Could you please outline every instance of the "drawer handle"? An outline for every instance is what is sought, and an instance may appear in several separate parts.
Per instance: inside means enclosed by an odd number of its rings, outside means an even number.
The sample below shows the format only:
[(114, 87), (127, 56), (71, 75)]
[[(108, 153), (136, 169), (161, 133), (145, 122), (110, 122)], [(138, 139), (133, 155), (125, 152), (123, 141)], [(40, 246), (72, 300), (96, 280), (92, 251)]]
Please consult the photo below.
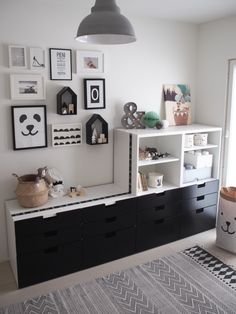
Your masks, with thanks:
[(111, 223), (117, 220), (117, 217), (115, 216), (107, 218), (105, 220), (106, 223)]
[(165, 209), (165, 205), (162, 205), (155, 207), (155, 211), (164, 210)]
[(160, 197), (165, 196), (165, 191), (161, 193), (156, 193), (156, 197)]
[(43, 220), (47, 220), (56, 219), (58, 218), (57, 214), (47, 214), (49, 215), (44, 215), (43, 218)]
[(164, 222), (164, 219), (160, 219), (153, 222), (156, 224), (160, 224)]
[(54, 253), (58, 251), (58, 247), (49, 247), (51, 248), (44, 249), (44, 253), (47, 254), (49, 254)]
[(116, 236), (116, 232), (114, 231), (115, 232), (110, 232), (105, 234), (105, 238), (111, 238)]
[(204, 200), (205, 196), (204, 195), (202, 196), (197, 197), (197, 201), (199, 201)]
[(204, 212), (204, 208), (201, 208), (196, 210), (196, 214), (203, 213)]
[(203, 184), (199, 184), (197, 187), (197, 188), (201, 188), (205, 187), (206, 184), (204, 182)]
[(47, 237), (45, 238), (56, 236), (58, 234), (58, 230), (51, 230), (53, 231), (49, 231), (44, 233), (44, 237)]

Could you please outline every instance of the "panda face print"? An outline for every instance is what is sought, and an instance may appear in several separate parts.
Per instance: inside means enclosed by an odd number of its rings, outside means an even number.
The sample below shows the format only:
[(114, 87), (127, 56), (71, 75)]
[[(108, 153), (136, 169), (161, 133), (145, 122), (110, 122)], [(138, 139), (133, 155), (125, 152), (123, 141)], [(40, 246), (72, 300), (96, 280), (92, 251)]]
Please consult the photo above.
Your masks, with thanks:
[(16, 149), (20, 149), (34, 147), (44, 147), (46, 143), (46, 110), (44, 105), (37, 106), (18, 106), (12, 107), (13, 120), (15, 136), (14, 137), (15, 145)]
[[(24, 123), (26, 123), (26, 127), (25, 125), (26, 130), (21, 132), (23, 136), (36, 136), (34, 135), (38, 134), (38, 130), (36, 130), (37, 125), (37, 121), (39, 124), (41, 120), (41, 116), (38, 114), (34, 114), (32, 119), (36, 121), (30, 121), (29, 124), (27, 123), (28, 117), (26, 114), (22, 114), (19, 118), (19, 122), (23, 124)], [(35, 124), (32, 124), (33, 123)]]

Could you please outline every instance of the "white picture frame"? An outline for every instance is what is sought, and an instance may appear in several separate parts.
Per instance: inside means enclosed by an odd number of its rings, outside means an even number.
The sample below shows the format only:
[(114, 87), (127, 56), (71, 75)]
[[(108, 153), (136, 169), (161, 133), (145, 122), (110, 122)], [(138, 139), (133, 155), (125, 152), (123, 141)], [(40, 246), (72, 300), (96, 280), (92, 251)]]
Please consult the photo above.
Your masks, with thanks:
[(16, 100), (43, 100), (46, 98), (45, 91), (45, 81), (43, 76), (39, 74), (12, 74), (11, 73), (10, 78), (11, 99)]
[(26, 69), (27, 67), (26, 48), (25, 46), (15, 45), (10, 45), (9, 47), (8, 45), (9, 61), (9, 66), (10, 68), (19, 69)]
[(30, 69), (33, 70), (41, 70), (45, 69), (45, 50), (39, 47), (30, 47), (30, 58), (29, 56), (30, 62), (29, 61), (30, 67)]
[(100, 74), (104, 73), (104, 56), (103, 52), (97, 51), (93, 51), (77, 50), (76, 53), (76, 58), (77, 74), (84, 73), (89, 73), (93, 74), (97, 73)]
[(81, 145), (82, 143), (82, 125), (83, 124), (79, 123), (71, 124), (53, 124), (52, 127), (52, 146), (58, 148), (58, 147), (73, 146)]

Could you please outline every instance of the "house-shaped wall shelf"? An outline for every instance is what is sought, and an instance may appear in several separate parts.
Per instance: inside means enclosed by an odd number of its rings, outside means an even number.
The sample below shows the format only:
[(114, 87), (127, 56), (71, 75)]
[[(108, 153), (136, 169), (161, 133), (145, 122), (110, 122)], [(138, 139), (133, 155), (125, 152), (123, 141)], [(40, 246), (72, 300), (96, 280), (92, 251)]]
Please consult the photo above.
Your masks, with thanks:
[(86, 126), (86, 143), (90, 145), (108, 144), (108, 124), (100, 115), (96, 114), (95, 114), (87, 121)]
[(76, 115), (77, 113), (77, 96), (74, 92), (70, 87), (65, 87), (61, 89), (57, 95), (57, 113), (61, 115)]

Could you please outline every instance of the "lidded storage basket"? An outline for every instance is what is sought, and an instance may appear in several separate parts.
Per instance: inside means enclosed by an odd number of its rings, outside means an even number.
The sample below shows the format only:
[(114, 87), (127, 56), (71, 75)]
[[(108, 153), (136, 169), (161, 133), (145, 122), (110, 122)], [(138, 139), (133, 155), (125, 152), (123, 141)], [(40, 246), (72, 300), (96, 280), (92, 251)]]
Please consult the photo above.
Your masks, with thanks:
[(24, 175), (20, 177), (16, 176), (18, 175), (13, 175), (17, 177), (18, 181), (17, 187), (15, 192), (16, 192), (17, 197), (19, 204), (23, 207), (29, 208), (34, 207), (40, 206), (44, 204), (48, 201), (48, 187), (44, 179), (40, 179), (37, 175), (33, 174), (27, 174), (29, 175)]

